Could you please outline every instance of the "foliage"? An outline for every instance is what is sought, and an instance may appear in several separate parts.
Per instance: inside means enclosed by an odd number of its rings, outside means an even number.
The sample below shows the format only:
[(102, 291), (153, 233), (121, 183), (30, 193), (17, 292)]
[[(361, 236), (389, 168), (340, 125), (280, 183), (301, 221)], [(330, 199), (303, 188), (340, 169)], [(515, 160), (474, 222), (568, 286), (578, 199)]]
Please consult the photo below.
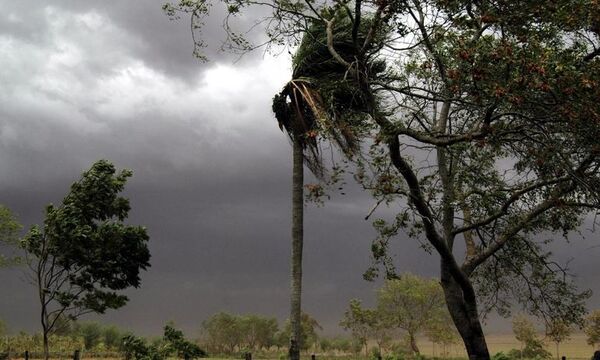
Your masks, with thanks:
[(513, 360), (513, 357), (510, 356), (502, 352), (499, 352), (495, 354), (491, 357), (491, 360)]
[(93, 322), (87, 322), (83, 323), (76, 323), (74, 328), (74, 332), (79, 338), (80, 336), (83, 340), (85, 350), (90, 350), (94, 348), (102, 341), (102, 337), (103, 333), (101, 325), (97, 323)]
[(54, 325), (50, 332), (54, 335), (61, 336), (66, 336), (75, 335), (77, 325), (73, 319), (64, 314), (60, 314), (52, 317), (51, 320), (54, 324)]
[(388, 320), (389, 327), (402, 329), (407, 332), (411, 348), (415, 353), (419, 353), (415, 338), (423, 331), (430, 329), (434, 332), (436, 327), (442, 329), (442, 322), (447, 322), (448, 317), (442, 290), (438, 282), (434, 280), (427, 280), (411, 274), (405, 273), (398, 279), (387, 280), (378, 293), (377, 305), (382, 317)]
[(376, 319), (375, 309), (363, 309), (359, 300), (352, 299), (349, 305), (349, 309), (345, 311), (343, 320), (340, 322), (340, 326), (345, 329), (351, 331), (352, 337), (363, 346), (367, 349), (367, 343), (371, 330), (375, 323)]
[(289, 337), (285, 338), (285, 334), (277, 335), (278, 327), (276, 319), (264, 317), (257, 315), (246, 315), (242, 316), (229, 314), (224, 312), (219, 312), (203, 322), (202, 326), (205, 344), (212, 352), (232, 354), (236, 349), (246, 348), (252, 350), (268, 348), (274, 345), (285, 346), (289, 340)]
[[(39, 333), (31, 335), (23, 332), (10, 336), (4, 337), (0, 343), (0, 352), (9, 349), (13, 352), (21, 353), (27, 350), (30, 352), (32, 358), (43, 356), (43, 337)], [(53, 334), (49, 336), (50, 342), (50, 353), (60, 355), (55, 357), (60, 357), (63, 355), (71, 356), (75, 350), (82, 349), (83, 347), (83, 341), (80, 337), (66, 336), (61, 336)]]
[[(0, 205), (0, 248), (3, 250), (13, 250), (17, 247), (19, 240), (19, 233), (23, 227), (18, 222), (10, 209), (3, 205)], [(0, 253), (0, 267), (13, 265), (21, 262), (21, 258), (13, 254), (8, 255)]]
[(535, 328), (533, 324), (526, 316), (521, 314), (522, 315), (515, 316), (512, 321), (512, 327), (516, 340), (522, 343), (525, 345), (532, 342), (537, 338), (537, 334)]
[(555, 320), (546, 324), (546, 335), (550, 340), (556, 344), (557, 348), (557, 357), (559, 356), (558, 352), (558, 348), (559, 344), (569, 339), (572, 332), (572, 328), (569, 323), (565, 323), (559, 320)]
[(269, 318), (253, 314), (249, 315), (241, 316), (241, 332), (244, 334), (243, 341), (248, 349), (253, 350), (257, 349), (268, 348), (274, 345), (274, 337), (278, 330), (277, 320), (274, 318)]
[(120, 350), (122, 343), (122, 339), (128, 334), (114, 325), (109, 325), (102, 328), (102, 341), (104, 345), (107, 349), (116, 350)]
[(204, 357), (208, 354), (195, 344), (186, 340), (182, 332), (167, 324), (164, 328), (164, 334), (162, 339), (148, 344), (146, 340), (132, 335), (126, 335), (122, 340), (122, 347), (126, 360), (164, 360), (173, 355), (186, 360)]
[(186, 340), (182, 331), (175, 329), (171, 326), (167, 325), (164, 329), (164, 339), (169, 345), (170, 353), (175, 353), (177, 357), (185, 359), (194, 359), (204, 357), (206, 357), (207, 353), (197, 345)]
[[(348, 156), (352, 157), (358, 153), (360, 145), (360, 135), (364, 133), (370, 104), (368, 94), (365, 93), (356, 77), (343, 75), (348, 71), (346, 66), (331, 58), (328, 48), (325, 25), (321, 22), (316, 21), (310, 23), (294, 56), (292, 80), (274, 97), (272, 108), (281, 129), (285, 129), (290, 136), (300, 135), (305, 147), (305, 162), (312, 172), (320, 178), (324, 178), (324, 171), (321, 158), (318, 150), (319, 136), (334, 143)], [(353, 58), (356, 54), (355, 40), (364, 44), (374, 20), (366, 17), (357, 30), (359, 38), (353, 39), (354, 26), (347, 14), (339, 14), (335, 19), (333, 43), (339, 53), (346, 58)], [(369, 75), (375, 77), (385, 69), (385, 63), (372, 57), (372, 53), (379, 49), (386, 33), (378, 32), (375, 39), (368, 44), (364, 57), (369, 59)]]
[(335, 337), (330, 340), (331, 342), (331, 348), (337, 350), (341, 352), (346, 353), (350, 351), (352, 346), (351, 344), (351, 340), (347, 338), (341, 337)]
[(513, 329), (516, 339), (524, 345), (521, 350), (513, 350), (508, 354), (517, 357), (534, 358), (545, 359), (550, 358), (551, 354), (545, 350), (543, 343), (538, 337), (536, 330), (532, 322), (524, 315), (514, 316), (512, 323)]
[(41, 317), (44, 339), (64, 315), (73, 320), (83, 314), (92, 312), (101, 313), (124, 306), (129, 299), (116, 291), (140, 285), (139, 272), (148, 268), (150, 255), (147, 246), (148, 236), (144, 227), (123, 224), (130, 210), (129, 201), (119, 195), (132, 172), (127, 169), (117, 174), (114, 166), (106, 160), (100, 160), (84, 173), (80, 179), (72, 185), (70, 191), (59, 206), (49, 205), (46, 209), (46, 216), (43, 227), (33, 226), (21, 243), (27, 254), (32, 280), (38, 288), (41, 305)]
[(586, 317), (584, 331), (587, 337), (587, 343), (590, 345), (595, 346), (600, 343), (600, 310), (595, 310)]
[[(322, 328), (317, 321), (308, 314), (303, 312), (301, 316), (301, 329), (300, 333), (299, 346), (301, 350), (306, 350), (310, 348), (317, 342), (318, 338), (317, 330), (322, 330)], [(282, 331), (284, 337), (289, 339), (289, 335), (291, 331), (291, 325), (289, 320), (286, 320), (285, 325)]]
[(202, 323), (202, 327), (206, 336), (206, 343), (210, 351), (221, 353), (233, 353), (237, 345), (241, 344), (242, 336), (239, 322), (237, 317), (233, 315), (223, 312), (221, 312), (214, 315)]
[(508, 356), (513, 359), (549, 359), (553, 356), (544, 348), (544, 346), (540, 339), (535, 339), (530, 342), (526, 344), (522, 350), (514, 349), (508, 352)]
[(153, 347), (147, 345), (145, 340), (141, 338), (137, 337), (133, 335), (128, 335), (123, 338), (122, 348), (125, 355), (125, 360), (160, 360), (164, 359), (166, 355), (163, 355), (157, 348)]
[(459, 339), (459, 335), (448, 313), (445, 311), (441, 317), (432, 321), (428, 322), (427, 326), (425, 330), (425, 334), (430, 341), (435, 344), (440, 344), (444, 348), (450, 345), (457, 343)]

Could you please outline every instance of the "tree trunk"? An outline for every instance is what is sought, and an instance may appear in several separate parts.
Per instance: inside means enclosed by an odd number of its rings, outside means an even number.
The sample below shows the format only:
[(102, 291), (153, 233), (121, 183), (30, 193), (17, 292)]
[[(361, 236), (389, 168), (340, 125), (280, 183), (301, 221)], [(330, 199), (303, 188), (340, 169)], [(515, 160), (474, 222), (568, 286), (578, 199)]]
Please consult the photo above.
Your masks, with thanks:
[(413, 333), (409, 333), (410, 343), (411, 348), (413, 352), (413, 354), (420, 354), (419, 348), (418, 348), (415, 337)]
[(49, 349), (48, 332), (45, 328), (43, 331), (43, 343), (44, 359), (47, 360), (49, 359)]
[(489, 360), (490, 356), (478, 315), (477, 306), (475, 299), (469, 300), (464, 297), (462, 290), (457, 282), (452, 277), (447, 267), (442, 260), (441, 273), (441, 284), (444, 291), (447, 306), (454, 323), (463, 341), (470, 360)]
[(302, 267), (303, 235), (303, 152), (301, 141), (294, 136), (293, 141), (293, 162), (292, 185), (292, 234), (291, 297), (290, 301), (291, 305), (290, 322), (291, 328), (290, 339), (289, 356), (290, 360), (300, 360), (301, 320), (301, 301)]

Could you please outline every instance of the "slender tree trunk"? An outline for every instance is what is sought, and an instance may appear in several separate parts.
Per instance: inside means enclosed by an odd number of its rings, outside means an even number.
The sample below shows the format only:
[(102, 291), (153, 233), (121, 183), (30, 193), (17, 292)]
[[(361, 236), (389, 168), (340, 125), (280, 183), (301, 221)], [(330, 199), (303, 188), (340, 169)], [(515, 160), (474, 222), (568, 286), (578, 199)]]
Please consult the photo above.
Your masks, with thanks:
[(45, 328), (43, 331), (43, 343), (44, 359), (47, 360), (49, 359), (49, 349), (48, 332)]
[(289, 354), (289, 360), (300, 360), (301, 320), (301, 301), (302, 267), (303, 233), (303, 151), (301, 141), (294, 136), (293, 141), (292, 201), (292, 234), (291, 297), (290, 301), (291, 305), (290, 322), (291, 328)]
[(44, 359), (47, 360), (49, 359), (49, 342), (48, 335), (50, 331), (49, 327), (50, 327), (47, 313), (45, 293), (43, 288), (42, 281), (41, 271), (38, 271), (37, 275), (38, 287), (38, 292), (41, 304), (41, 320), (43, 340), (43, 345)]
[(420, 354), (420, 351), (417, 345), (416, 340), (416, 339), (413, 333), (409, 333), (410, 343), (411, 348), (414, 354)]
[(446, 265), (442, 260), (441, 273), (441, 284), (444, 291), (447, 306), (456, 327), (464, 343), (470, 360), (489, 360), (490, 357), (486, 342), (478, 315), (477, 306), (475, 301), (468, 301), (465, 298), (461, 289), (457, 282), (452, 278)]

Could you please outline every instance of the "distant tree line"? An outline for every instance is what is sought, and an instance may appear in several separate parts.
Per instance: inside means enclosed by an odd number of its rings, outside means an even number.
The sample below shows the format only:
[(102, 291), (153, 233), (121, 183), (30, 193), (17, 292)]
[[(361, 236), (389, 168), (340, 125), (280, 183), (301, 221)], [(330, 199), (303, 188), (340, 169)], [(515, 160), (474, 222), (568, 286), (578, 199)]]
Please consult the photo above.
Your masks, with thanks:
[[(224, 312), (220, 312), (205, 320), (202, 324), (202, 333), (201, 342), (211, 353), (226, 354), (231, 354), (235, 352), (247, 351), (268, 350), (274, 347), (280, 349), (288, 345), (291, 328), (288, 320), (280, 330), (277, 319), (253, 314), (247, 315), (236, 315)], [(301, 327), (300, 348), (305, 351), (315, 345), (318, 339), (317, 330), (322, 328), (317, 321), (304, 312), (302, 316)]]

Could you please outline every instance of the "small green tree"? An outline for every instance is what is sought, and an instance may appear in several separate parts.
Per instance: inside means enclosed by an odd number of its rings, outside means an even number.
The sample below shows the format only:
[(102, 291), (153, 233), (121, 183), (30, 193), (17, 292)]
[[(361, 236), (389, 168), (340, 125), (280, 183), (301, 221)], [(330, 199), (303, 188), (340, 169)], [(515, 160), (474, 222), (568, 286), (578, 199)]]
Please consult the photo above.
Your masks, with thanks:
[(352, 299), (349, 305), (349, 309), (345, 310), (344, 316), (340, 324), (343, 328), (351, 332), (353, 339), (364, 346), (365, 352), (365, 356), (368, 356), (368, 349), (367, 342), (374, 318), (374, 310), (362, 308), (360, 300)]
[(341, 352), (346, 353), (350, 351), (352, 345), (350, 339), (343, 337), (336, 337), (332, 339), (332, 348), (336, 350)]
[(241, 324), (240, 320), (237, 316), (224, 312), (219, 312), (203, 322), (202, 327), (207, 343), (212, 350), (220, 353), (233, 353), (238, 346), (242, 343), (243, 336), (241, 330)]
[(524, 315), (518, 315), (513, 318), (512, 324), (515, 337), (521, 344), (521, 348), (518, 355), (522, 358), (538, 358), (545, 359), (551, 357), (551, 354), (545, 350), (542, 342), (538, 337), (536, 330), (532, 322)]
[(426, 329), (429, 322), (433, 319), (440, 319), (447, 310), (445, 306), (444, 295), (438, 282), (434, 280), (427, 280), (411, 274), (403, 274), (399, 279), (387, 280), (384, 285), (378, 292), (378, 309), (389, 321), (390, 326), (401, 329), (407, 332), (409, 342), (413, 353), (419, 354), (419, 349), (417, 345), (416, 339), (419, 334)]
[(377, 349), (380, 354), (382, 349), (390, 340), (390, 323), (387, 318), (387, 314), (377, 309), (372, 309), (362, 308), (360, 300), (354, 299), (350, 301), (349, 307), (344, 314), (344, 317), (340, 323), (343, 328), (350, 331), (354, 341), (363, 344), (366, 356), (368, 356), (368, 340), (371, 339), (377, 343)]
[(240, 319), (241, 332), (243, 336), (243, 340), (248, 349), (254, 350), (257, 349), (268, 348), (275, 343), (274, 337), (278, 330), (277, 320), (274, 318), (268, 318), (258, 315), (252, 314), (250, 315), (242, 316)]
[(199, 358), (204, 357), (207, 355), (205, 351), (201, 349), (198, 345), (186, 340), (182, 331), (178, 330), (168, 324), (164, 329), (164, 335), (163, 340), (168, 344), (169, 348), (169, 353), (174, 354), (179, 358), (187, 360)]
[(182, 331), (176, 329), (170, 325), (164, 326), (164, 334), (161, 339), (157, 339), (149, 344), (143, 339), (130, 334), (123, 337), (122, 344), (123, 351), (127, 360), (164, 360), (172, 356), (175, 356), (182, 359), (189, 360), (204, 357), (207, 355), (199, 346), (186, 340)]
[(587, 337), (587, 343), (592, 346), (596, 346), (596, 345), (600, 344), (600, 310), (595, 310), (586, 317), (584, 331)]
[(524, 315), (518, 315), (513, 318), (512, 323), (513, 332), (515, 335), (515, 339), (523, 345), (527, 343), (536, 338), (536, 332), (532, 322)]
[(101, 325), (95, 322), (85, 322), (83, 323), (76, 323), (75, 326), (74, 333), (79, 337), (83, 339), (84, 346), (85, 350), (91, 350), (95, 348), (102, 340), (103, 334), (103, 329)]
[(41, 307), (41, 320), (45, 359), (49, 359), (48, 337), (62, 316), (66, 316), (73, 320), (86, 313), (103, 313), (108, 309), (116, 309), (126, 305), (128, 297), (116, 292), (131, 287), (140, 287), (140, 272), (150, 266), (149, 261), (150, 256), (147, 246), (148, 236), (144, 227), (123, 224), (130, 210), (129, 199), (119, 196), (132, 172), (126, 169), (116, 174), (115, 166), (105, 160), (100, 160), (84, 173), (80, 179), (72, 185), (70, 191), (59, 206), (48, 205), (44, 225), (32, 227), (21, 243), (26, 252), (32, 283), (36, 285)]
[(327, 353), (333, 348), (331, 339), (323, 337), (319, 339), (319, 347), (321, 351)]
[(518, 315), (513, 318), (512, 323), (512, 327), (516, 340), (521, 343), (521, 352), (526, 344), (530, 343), (536, 339), (536, 332), (532, 322), (524, 315)]
[(103, 327), (102, 332), (102, 341), (107, 348), (112, 350), (116, 350), (121, 346), (122, 339), (126, 334), (116, 326), (110, 325)]
[(559, 320), (555, 320), (546, 324), (546, 335), (549, 339), (555, 343), (556, 347), (556, 356), (557, 360), (561, 359), (560, 358), (559, 351), (559, 345), (564, 341), (569, 339), (573, 328), (569, 324)]
[(459, 339), (459, 335), (449, 315), (436, 319), (432, 319), (427, 325), (425, 330), (425, 334), (430, 341), (435, 345), (438, 344), (442, 346), (442, 354), (445, 356), (447, 353), (447, 346), (457, 343)]

